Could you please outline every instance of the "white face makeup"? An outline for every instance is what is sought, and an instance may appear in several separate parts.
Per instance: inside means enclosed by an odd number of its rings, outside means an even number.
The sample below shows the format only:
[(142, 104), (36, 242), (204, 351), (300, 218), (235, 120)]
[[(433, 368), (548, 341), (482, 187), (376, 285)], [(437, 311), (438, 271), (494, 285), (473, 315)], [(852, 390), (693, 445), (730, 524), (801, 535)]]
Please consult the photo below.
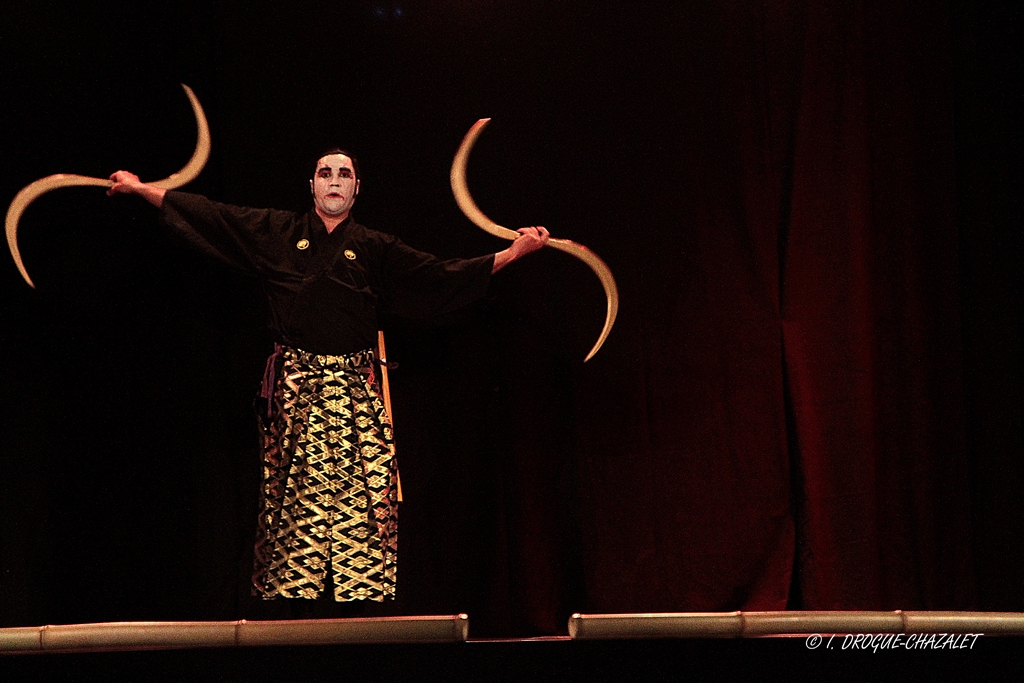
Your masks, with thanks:
[(317, 163), (315, 177), (309, 182), (316, 207), (322, 216), (345, 219), (354, 203), (359, 187), (359, 183), (355, 176), (354, 166), (350, 158), (342, 154), (331, 154), (320, 159)]

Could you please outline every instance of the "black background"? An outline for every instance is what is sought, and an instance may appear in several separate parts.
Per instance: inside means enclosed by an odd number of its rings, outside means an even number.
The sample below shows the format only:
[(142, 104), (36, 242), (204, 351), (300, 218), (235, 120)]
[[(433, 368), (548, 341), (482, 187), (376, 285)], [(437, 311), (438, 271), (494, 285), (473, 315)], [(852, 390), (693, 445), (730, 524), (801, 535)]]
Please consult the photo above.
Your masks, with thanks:
[[(621, 316), (603, 351), (582, 365), (603, 321), (604, 295), (587, 267), (550, 249), (498, 275), (485, 303), (429, 324), (388, 321), (395, 417), (404, 484), (399, 609), (405, 613), (470, 613), (476, 635), (533, 635), (563, 631), (570, 612), (816, 608), (1022, 609), (1020, 374), (1020, 147), (1015, 16), (986, 8), (927, 3), (728, 3), (408, 2), (252, 3), (215, 0), (184, 4), (5, 2), (0, 13), (0, 196), (6, 202), (28, 182), (58, 171), (103, 177), (122, 167), (154, 181), (182, 167), (194, 148), (194, 124), (179, 82), (193, 87), (209, 116), (214, 152), (201, 177), (185, 189), (234, 204), (305, 210), (312, 162), (323, 148), (339, 144), (358, 154), (363, 178), (356, 219), (442, 257), (474, 256), (504, 247), (461, 217), (448, 189), (449, 160), (476, 118), (493, 117), (470, 162), (469, 183), (482, 210), (509, 227), (541, 224), (600, 253), (619, 279)], [(36, 201), (22, 219), (18, 243), (38, 289), (27, 288), (10, 262), (1, 272), (0, 624), (11, 625), (145, 619), (243, 618), (258, 469), (251, 401), (268, 347), (257, 285), (190, 252), (161, 231), (151, 206), (86, 188), (57, 191)], [(804, 251), (822, 232), (799, 211), (818, 202), (833, 216), (863, 215), (850, 231), (873, 245), (832, 254), (848, 233)], [(803, 400), (802, 368), (818, 368), (839, 397)], [(804, 323), (823, 338), (806, 354), (785, 336)], [(871, 307), (835, 307), (832, 293), (864, 290)], [(863, 314), (872, 332), (847, 338), (843, 323)], [(851, 180), (866, 179), (871, 189), (844, 204)], [(847, 348), (879, 361), (864, 372)], [(799, 314), (802, 300), (829, 319)], [(866, 484), (844, 468), (864, 466)], [(805, 435), (821, 431), (817, 451)]]

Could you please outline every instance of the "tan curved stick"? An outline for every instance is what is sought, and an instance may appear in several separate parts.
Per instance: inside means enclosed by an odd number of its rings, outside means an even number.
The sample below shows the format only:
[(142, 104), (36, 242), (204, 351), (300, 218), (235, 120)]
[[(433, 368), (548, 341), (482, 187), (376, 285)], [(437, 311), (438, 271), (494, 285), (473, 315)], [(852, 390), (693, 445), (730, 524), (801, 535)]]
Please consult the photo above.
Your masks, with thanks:
[[(521, 236), (517, 232), (496, 224), (478, 208), (469, 191), (466, 181), (466, 168), (470, 152), (477, 139), (491, 119), (485, 118), (477, 121), (466, 134), (455, 156), (451, 171), (451, 184), (456, 201), (460, 208), (471, 221), (486, 232), (505, 239), (513, 240)], [(605, 291), (607, 303), (605, 323), (597, 341), (586, 357), (585, 362), (591, 359), (603, 345), (614, 324), (618, 309), (618, 290), (613, 276), (610, 270), (600, 257), (586, 247), (570, 240), (550, 238), (547, 245), (577, 257), (589, 266), (599, 278)]]
[[(17, 194), (9, 207), (5, 220), (7, 239), (11, 254), (21, 275), (30, 286), (34, 285), (24, 266), (17, 243), (17, 231), (20, 218), (27, 207), (41, 195), (58, 188), (78, 186), (92, 186), (111, 187), (111, 180), (71, 174), (54, 174), (33, 182), (24, 188)], [(175, 189), (193, 180), (201, 171), (208, 159), (211, 145), (209, 127), (203, 110), (193, 91), (187, 85), (181, 84), (190, 101), (196, 120), (198, 132), (196, 148), (189, 162), (179, 171), (162, 180), (150, 184), (162, 189)]]

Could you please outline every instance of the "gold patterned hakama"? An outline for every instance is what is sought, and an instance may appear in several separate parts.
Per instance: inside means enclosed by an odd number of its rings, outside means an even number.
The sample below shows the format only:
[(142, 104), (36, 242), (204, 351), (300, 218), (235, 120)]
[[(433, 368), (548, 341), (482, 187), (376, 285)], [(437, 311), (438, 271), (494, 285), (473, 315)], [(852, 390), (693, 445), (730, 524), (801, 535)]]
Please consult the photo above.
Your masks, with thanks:
[(316, 355), (279, 345), (281, 369), (277, 371), (269, 418), (261, 424), (263, 467), (259, 524), (255, 549), (254, 594), (270, 600), (276, 597), (315, 599), (322, 596), (326, 585), (333, 584), (334, 601), (391, 599), (395, 596), (397, 549), (397, 472), (391, 424), (378, 391), (371, 350), (340, 356)]

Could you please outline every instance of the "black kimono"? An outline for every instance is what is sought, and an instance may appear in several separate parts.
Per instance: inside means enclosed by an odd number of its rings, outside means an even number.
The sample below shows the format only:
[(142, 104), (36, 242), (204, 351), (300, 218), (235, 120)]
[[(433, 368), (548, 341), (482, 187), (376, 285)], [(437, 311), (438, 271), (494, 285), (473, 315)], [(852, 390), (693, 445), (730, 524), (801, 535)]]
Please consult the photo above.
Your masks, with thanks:
[(269, 303), (269, 325), (278, 347), (269, 363), (265, 387), (271, 410), (261, 425), (264, 470), (253, 582), (255, 594), (265, 597), (317, 598), (330, 586), (335, 600), (381, 600), (394, 597), (397, 548), (397, 474), (390, 420), (381, 401), (373, 363), (379, 310), (409, 317), (425, 317), (454, 310), (485, 295), (494, 257), (443, 261), (405, 246), (399, 239), (364, 227), (349, 218), (330, 233), (314, 210), (305, 214), (230, 206), (185, 193), (167, 192), (162, 208), (161, 220), (207, 252), (260, 278)]

